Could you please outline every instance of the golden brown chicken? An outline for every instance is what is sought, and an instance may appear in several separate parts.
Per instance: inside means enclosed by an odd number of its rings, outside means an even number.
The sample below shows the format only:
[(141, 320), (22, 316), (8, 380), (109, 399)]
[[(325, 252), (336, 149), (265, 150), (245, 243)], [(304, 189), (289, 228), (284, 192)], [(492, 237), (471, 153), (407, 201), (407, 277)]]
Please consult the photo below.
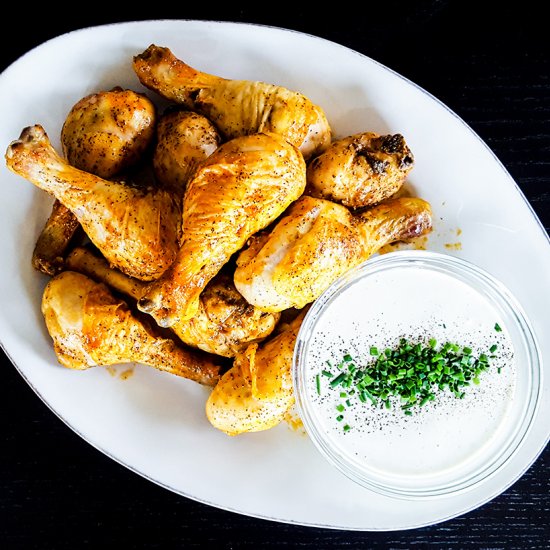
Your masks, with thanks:
[(128, 90), (116, 88), (109, 91), (103, 91), (86, 96), (72, 107), (63, 125), (61, 139), (65, 156), (71, 165), (104, 178), (109, 178), (121, 172), (140, 160), (144, 152), (151, 144), (155, 134), (156, 113), (154, 104), (144, 95)]
[(283, 138), (275, 134), (262, 133), (236, 138), (224, 144), (201, 165), (188, 185), (185, 196), (183, 214), (183, 241), (176, 260), (161, 278), (150, 285), (145, 295), (139, 302), (140, 309), (153, 315), (159, 324), (166, 327), (193, 317), (198, 310), (200, 293), (232, 255), (243, 247), (249, 237), (275, 220), (302, 193), (305, 186), (305, 162), (300, 152)]
[(390, 135), (383, 135), (367, 132), (350, 136), (332, 143), (326, 151), (312, 161), (308, 167), (307, 176), (308, 183), (307, 194), (341, 203), (349, 207), (358, 208), (376, 204), (389, 197), (399, 190), (413, 166), (414, 158), (404, 139), (400, 134)]
[(244, 350), (249, 344), (263, 340), (271, 334), (275, 328), (280, 317), (280, 313), (267, 313), (249, 304), (235, 288), (231, 275), (222, 272), (217, 274), (200, 295), (198, 311), (194, 317), (186, 321), (175, 323), (171, 328), (179, 336), (181, 340), (187, 344), (212, 353), (227, 357), (233, 357)]
[(128, 275), (144, 280), (151, 280), (159, 277), (175, 259), (178, 248), (180, 224), (180, 211), (173, 196), (165, 190), (153, 188), (144, 189), (106, 180), (72, 167), (56, 153), (42, 127), (36, 125), (24, 129), (19, 139), (11, 143), (6, 153), (7, 166), (13, 171), (54, 196), (73, 212), (91, 241), (98, 247), (110, 263)]
[(239, 254), (234, 279), (236, 287), (248, 302), (266, 311), (281, 311), (290, 307), (300, 308), (313, 301), (341, 274), (364, 261), (384, 245), (397, 240), (405, 240), (425, 234), (431, 229), (432, 222), (430, 205), (426, 201), (416, 198), (406, 198), (390, 199), (360, 214), (354, 216), (343, 206), (325, 200), (303, 196), (293, 205), (270, 233), (254, 240), (251, 246)]
[[(227, 357), (232, 357), (241, 352), (251, 343), (263, 340), (273, 331), (280, 317), (279, 313), (266, 313), (248, 304), (235, 288), (231, 276), (225, 273), (219, 273), (206, 287), (200, 296), (199, 308), (195, 316), (187, 321), (177, 322), (169, 328), (185, 343), (207, 352)], [(82, 273), (136, 300), (142, 296), (147, 285), (143, 282), (133, 279), (110, 267), (105, 260), (96, 256), (85, 248), (77, 247), (66, 258), (66, 268)]]
[(37, 240), (33, 253), (32, 260), (32, 264), (34, 268), (48, 275), (52, 276), (63, 269), (65, 253), (79, 226), (79, 223), (74, 214), (56, 199), (52, 207), (52, 211)]
[(177, 111), (164, 114), (160, 119), (157, 128), (157, 139), (153, 159), (153, 165), (157, 179), (180, 196), (184, 194), (187, 183), (199, 164), (214, 152), (221, 143), (221, 139), (218, 132), (214, 126), (205, 116), (189, 111)]
[[(80, 169), (104, 178), (109, 178), (140, 160), (142, 154), (151, 143), (154, 135), (155, 107), (144, 95), (120, 88), (116, 88), (110, 91), (92, 94), (82, 99), (72, 107), (64, 123), (61, 137), (64, 154), (70, 164)], [(39, 236), (33, 255), (32, 261), (34, 268), (50, 276), (62, 270), (64, 254), (79, 225), (78, 221), (72, 212), (56, 199), (52, 208), (52, 212)]]
[(158, 93), (165, 98), (183, 105), (208, 117), (224, 135), (228, 139), (243, 135), (261, 132), (274, 132), (283, 136), (300, 150), (306, 158), (318, 153), (330, 144), (330, 128), (322, 109), (301, 94), (282, 87), (260, 82), (237, 80), (230, 80), (198, 71), (175, 57), (169, 49), (152, 45), (134, 59), (134, 69), (142, 84)]
[(209, 397), (206, 406), (207, 417), (213, 426), (232, 436), (247, 432), (255, 432), (269, 429), (280, 423), (294, 403), (292, 376), (292, 362), (296, 338), (305, 313), (304, 311), (276, 336), (260, 344), (252, 344), (242, 353), (236, 357), (232, 368), (225, 373)]
[(48, 331), (52, 337), (57, 358), (63, 366), (74, 369), (85, 369), (99, 365), (103, 366), (121, 363), (137, 362), (211, 386), (216, 384), (221, 370), (208, 356), (187, 350), (171, 339), (158, 336), (148, 324), (134, 316), (123, 301), (114, 297), (107, 287), (79, 273), (65, 271), (50, 280), (44, 291), (42, 309)]

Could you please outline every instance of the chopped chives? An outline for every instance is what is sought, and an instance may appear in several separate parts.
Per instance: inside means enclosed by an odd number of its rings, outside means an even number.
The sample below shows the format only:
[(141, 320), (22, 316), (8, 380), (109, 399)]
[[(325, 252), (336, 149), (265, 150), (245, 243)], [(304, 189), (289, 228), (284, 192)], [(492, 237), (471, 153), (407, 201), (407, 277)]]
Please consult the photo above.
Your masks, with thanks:
[[(340, 414), (353, 405), (351, 397), (356, 394), (360, 403), (371, 402), (373, 406), (392, 408), (394, 398), (399, 398), (401, 403), (400, 407), (404, 414), (411, 416), (414, 409), (422, 407), (429, 401), (435, 400), (435, 390), (448, 391), (454, 394), (456, 398), (462, 399), (466, 396), (464, 389), (471, 384), (479, 385), (481, 373), (487, 370), (497, 348), (496, 344), (492, 345), (487, 353), (481, 353), (476, 357), (470, 347), (448, 342), (440, 344), (432, 337), (427, 343), (411, 342), (402, 337), (396, 349), (385, 348), (382, 353), (373, 345), (369, 350), (373, 362), (366, 367), (360, 367), (350, 354), (345, 354), (337, 367), (341, 372), (336, 376), (327, 370), (321, 371), (324, 376), (331, 378), (328, 384), (333, 389), (340, 386), (339, 396), (343, 401), (335, 407)], [(319, 394), (321, 390), (319, 374), (316, 379)], [(343, 413), (336, 417), (339, 422), (343, 420)], [(494, 330), (502, 331), (497, 322)], [(345, 431), (352, 429), (346, 424)], [(332, 369), (332, 363), (326, 362)], [(501, 372), (500, 366), (496, 371)]]
[(350, 431), (349, 430), (351, 429), (349, 425), (347, 423), (346, 426), (345, 424), (343, 428), (344, 432)]
[(320, 395), (321, 395), (321, 390), (320, 377), (318, 373), (316, 376), (316, 386), (317, 394)]
[(495, 323), (494, 328), (495, 331), (498, 332), (502, 332), (502, 330), (501, 326), (497, 323)]
[(341, 384), (346, 378), (346, 373), (342, 373), (340, 374), (330, 382), (330, 386), (334, 388), (335, 387)]

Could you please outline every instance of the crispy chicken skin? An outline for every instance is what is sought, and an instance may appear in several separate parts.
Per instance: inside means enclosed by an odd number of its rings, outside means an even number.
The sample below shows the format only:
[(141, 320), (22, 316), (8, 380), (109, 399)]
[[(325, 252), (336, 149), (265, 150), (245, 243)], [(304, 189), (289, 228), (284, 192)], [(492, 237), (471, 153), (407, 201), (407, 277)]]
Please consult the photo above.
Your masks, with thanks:
[(33, 267), (45, 274), (52, 276), (63, 269), (64, 261), (64, 256), (70, 242), (79, 226), (79, 223), (74, 214), (56, 199), (52, 207), (52, 211), (47, 221), (38, 238), (33, 252), (32, 261)]
[[(72, 107), (63, 125), (61, 138), (64, 154), (70, 165), (104, 178), (109, 178), (139, 161), (146, 148), (150, 146), (154, 135), (155, 113), (154, 105), (144, 95), (119, 88), (109, 91), (92, 94), (82, 99)], [(63, 256), (79, 224), (73, 213), (56, 199), (51, 213), (39, 237), (33, 254), (32, 263), (37, 270), (49, 275), (57, 273), (63, 267)]]
[(135, 317), (123, 301), (114, 297), (107, 287), (79, 273), (65, 271), (50, 280), (43, 293), (42, 310), (47, 328), (52, 338), (57, 358), (63, 366), (74, 369), (85, 369), (99, 365), (103, 366), (120, 363), (137, 362), (211, 386), (215, 385), (219, 378), (219, 368), (208, 356), (187, 350), (170, 339), (160, 337), (154, 333), (152, 327)]
[[(185, 343), (207, 352), (227, 357), (232, 357), (241, 352), (251, 343), (263, 340), (273, 331), (280, 317), (279, 313), (266, 313), (248, 304), (235, 288), (231, 276), (225, 273), (219, 273), (206, 287), (200, 296), (199, 308), (195, 316), (187, 321), (177, 322), (169, 328)], [(77, 247), (67, 257), (66, 268), (82, 273), (136, 300), (141, 297), (146, 287), (145, 283), (129, 277), (110, 267), (105, 260), (96, 256), (85, 248)]]
[(86, 96), (76, 103), (69, 112), (62, 129), (61, 138), (64, 154), (70, 165), (104, 178), (109, 178), (121, 172), (140, 160), (144, 152), (151, 144), (155, 134), (156, 113), (154, 105), (145, 95), (115, 87), (112, 91), (103, 91)]
[(331, 200), (352, 208), (358, 208), (374, 205), (396, 193), (402, 185), (414, 162), (413, 155), (400, 134), (390, 135), (383, 135), (367, 132), (350, 136), (332, 143), (328, 149), (313, 160), (308, 167), (307, 175), (308, 185), (306, 193), (312, 196)]
[(221, 138), (216, 128), (205, 116), (189, 111), (175, 111), (164, 114), (160, 119), (157, 126), (157, 139), (153, 159), (153, 164), (156, 178), (169, 189), (173, 190), (178, 196), (183, 196), (187, 183), (199, 164), (214, 152), (221, 143)]
[(19, 139), (11, 143), (6, 153), (6, 160), (8, 168), (54, 196), (73, 212), (91, 241), (98, 247), (110, 263), (128, 275), (144, 280), (152, 280), (159, 277), (175, 259), (178, 248), (180, 221), (180, 213), (174, 197), (165, 190), (153, 188), (144, 189), (106, 180), (71, 166), (56, 153), (42, 127), (36, 125), (24, 129)]
[(142, 311), (152, 314), (161, 326), (168, 327), (179, 321), (188, 320), (196, 314), (199, 306), (199, 296), (208, 283), (235, 252), (242, 248), (250, 236), (264, 228), (272, 222), (303, 192), (305, 185), (305, 162), (300, 152), (279, 135), (262, 133), (236, 138), (224, 144), (201, 164), (194, 177), (189, 183), (185, 195), (183, 213), (183, 241), (175, 261), (162, 277), (151, 284), (138, 305)]
[(247, 432), (255, 432), (269, 429), (280, 423), (294, 403), (292, 379), (292, 361), (297, 335), (305, 313), (304, 311), (281, 332), (260, 344), (252, 344), (243, 352), (237, 355), (232, 368), (224, 374), (208, 398), (206, 406), (206, 413), (209, 420), (214, 427), (232, 436)]
[(171, 327), (181, 340), (187, 344), (209, 352), (228, 357), (233, 357), (244, 350), (251, 343), (263, 340), (272, 333), (280, 317), (280, 313), (267, 313), (249, 304), (235, 288), (231, 275), (224, 273), (219, 273), (206, 287), (200, 296), (198, 313), (187, 321), (176, 323)]
[(198, 71), (177, 58), (168, 48), (152, 45), (134, 59), (134, 69), (141, 83), (167, 99), (181, 104), (208, 117), (224, 135), (228, 139), (243, 135), (261, 132), (273, 132), (281, 135), (300, 150), (306, 158), (319, 153), (330, 144), (330, 128), (322, 109), (301, 94), (282, 87), (255, 81), (230, 80)]
[(358, 215), (353, 215), (343, 206), (321, 199), (303, 196), (289, 209), (270, 234), (256, 240), (250, 248), (243, 251), (238, 258), (234, 279), (236, 287), (249, 303), (269, 312), (281, 311), (290, 307), (300, 308), (313, 301), (339, 276), (349, 269), (364, 261), (384, 245), (394, 241), (417, 237), (430, 231), (432, 223), (430, 206), (426, 201), (416, 198), (406, 198), (390, 199)]

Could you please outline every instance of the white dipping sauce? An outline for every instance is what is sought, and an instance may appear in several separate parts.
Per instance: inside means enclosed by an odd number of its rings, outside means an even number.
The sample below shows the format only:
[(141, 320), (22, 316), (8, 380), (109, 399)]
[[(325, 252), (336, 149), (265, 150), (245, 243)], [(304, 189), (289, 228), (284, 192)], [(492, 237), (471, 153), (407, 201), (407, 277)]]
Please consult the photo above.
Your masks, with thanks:
[[(305, 384), (315, 422), (339, 453), (377, 475), (399, 479), (444, 476), (457, 469), (474, 467), (501, 445), (507, 416), (514, 397), (516, 374), (512, 345), (498, 310), (486, 297), (463, 282), (446, 273), (409, 266), (371, 274), (348, 287), (332, 301), (314, 326), (309, 346)], [(350, 398), (351, 405), (340, 414), (335, 407), (345, 401), (340, 397), (341, 387), (329, 388), (330, 378), (320, 375), (321, 395), (317, 392), (316, 375), (327, 368), (326, 360), (337, 366), (345, 354), (350, 354), (358, 366), (372, 364), (371, 345), (381, 350), (398, 347), (401, 337), (428, 345), (429, 338), (435, 338), (439, 345), (448, 342), (470, 347), (475, 358), (481, 353), (492, 355), (488, 350), (496, 343), (497, 348), (487, 370), (480, 375), (480, 384), (464, 386), (464, 399), (457, 398), (448, 390), (433, 390), (437, 398), (421, 407), (413, 407), (411, 416), (405, 415), (398, 398), (393, 401), (391, 410), (380, 404), (362, 403), (355, 395)], [(495, 322), (503, 328), (502, 332), (495, 331)], [(344, 419), (338, 423), (336, 417), (343, 413)], [(347, 432), (343, 428), (345, 423), (351, 427)], [(335, 375), (341, 371), (332, 368)]]

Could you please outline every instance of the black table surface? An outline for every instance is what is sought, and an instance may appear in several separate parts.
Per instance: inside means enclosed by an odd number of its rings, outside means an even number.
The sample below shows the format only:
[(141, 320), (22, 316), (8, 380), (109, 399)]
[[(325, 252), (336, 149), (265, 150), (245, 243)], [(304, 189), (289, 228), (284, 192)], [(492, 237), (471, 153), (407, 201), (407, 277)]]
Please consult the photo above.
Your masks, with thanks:
[[(433, 526), (402, 532), (346, 532), (275, 523), (228, 512), (183, 498), (153, 484), (104, 456), (70, 430), (30, 389), (4, 354), (0, 352), (3, 403), (0, 418), (0, 548), (67, 548), (96, 547), (108, 543), (124, 548), (204, 547), (209, 548), (411, 548), (548, 548), (550, 544), (550, 447), (546, 449), (521, 479), (492, 501), (460, 517)], [(333, 10), (284, 10), (285, 6), (266, 5), (254, 10), (189, 8), (182, 3), (180, 9), (139, 10), (117, 17), (94, 4), (78, 6), (91, 12), (86, 17), (54, 12), (62, 8), (49, 4), (43, 12), (20, 5), (20, 18), (13, 20), (17, 41), (3, 34), (0, 69), (4, 69), (26, 51), (52, 37), (74, 29), (118, 21), (142, 19), (212, 19), (266, 24), (302, 31), (332, 40), (372, 57), (425, 88), (462, 117), (487, 143), (514, 177), (548, 232), (550, 228), (550, 69), (546, 25), (536, 2), (517, 2), (513, 9), (501, 3), (434, 0), (403, 2), (390, 1), (380, 4), (330, 6)], [(498, 208), (498, 195), (487, 208)], [(13, 22), (4, 18), (5, 27)]]

